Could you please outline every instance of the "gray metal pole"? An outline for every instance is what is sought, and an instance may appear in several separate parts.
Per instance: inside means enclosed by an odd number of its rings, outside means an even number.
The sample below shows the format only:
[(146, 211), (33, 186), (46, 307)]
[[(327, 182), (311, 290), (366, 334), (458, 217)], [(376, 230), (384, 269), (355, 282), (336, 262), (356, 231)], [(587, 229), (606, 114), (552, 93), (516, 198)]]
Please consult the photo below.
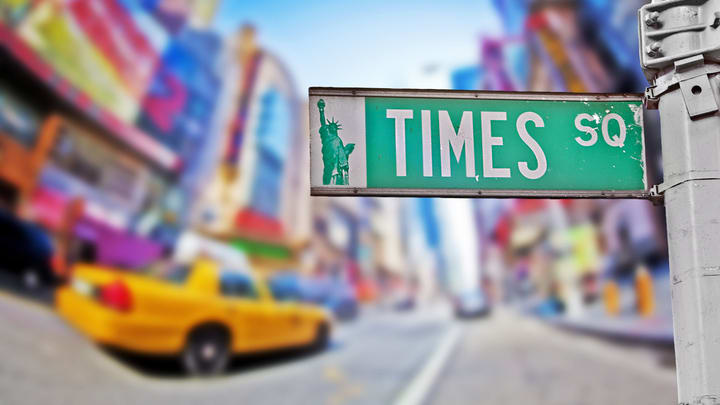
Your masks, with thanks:
[(654, 189), (655, 193), (663, 195), (666, 208), (672, 291), (672, 301), (679, 404), (720, 404), (720, 113), (717, 106), (720, 94), (720, 0), (655, 0), (639, 9), (641, 60), (651, 86), (647, 91), (647, 106), (659, 108), (661, 121), (664, 183)]

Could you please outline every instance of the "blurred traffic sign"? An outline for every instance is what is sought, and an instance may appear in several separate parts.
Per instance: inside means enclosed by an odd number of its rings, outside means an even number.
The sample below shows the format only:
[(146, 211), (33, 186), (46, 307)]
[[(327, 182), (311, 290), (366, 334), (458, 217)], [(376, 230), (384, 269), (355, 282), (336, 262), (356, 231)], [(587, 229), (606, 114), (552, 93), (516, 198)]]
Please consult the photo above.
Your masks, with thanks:
[(643, 96), (635, 94), (584, 94), (325, 88), (310, 88), (311, 195), (434, 196), (489, 197), (611, 198), (649, 198), (644, 148)]

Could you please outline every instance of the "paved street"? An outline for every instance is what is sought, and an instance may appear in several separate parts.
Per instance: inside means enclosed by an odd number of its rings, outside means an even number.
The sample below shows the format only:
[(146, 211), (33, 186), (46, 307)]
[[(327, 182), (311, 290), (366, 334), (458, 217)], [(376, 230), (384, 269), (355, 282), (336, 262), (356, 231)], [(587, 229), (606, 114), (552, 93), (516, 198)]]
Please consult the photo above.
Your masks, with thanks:
[(297, 354), (238, 360), (227, 377), (209, 379), (187, 379), (177, 372), (172, 362), (126, 360), (112, 356), (88, 342), (54, 315), (49, 308), (0, 292), (0, 404), (69, 404), (126, 403), (303, 404), (498, 404), (522, 403), (545, 404), (675, 404), (674, 370), (660, 366), (658, 353), (642, 348), (621, 346), (569, 333), (500, 310), (489, 320), (455, 322), (445, 310), (405, 312), (366, 311), (358, 322), (338, 327), (331, 350), (321, 354)]
[(674, 368), (661, 367), (659, 354), (648, 349), (620, 347), (594, 338), (561, 332), (531, 320), (522, 320), (509, 316), (497, 316), (487, 325), (479, 323), (466, 327), (460, 344), (456, 347), (431, 396), (430, 404), (571, 404), (575, 405), (628, 404), (668, 405), (677, 403)]

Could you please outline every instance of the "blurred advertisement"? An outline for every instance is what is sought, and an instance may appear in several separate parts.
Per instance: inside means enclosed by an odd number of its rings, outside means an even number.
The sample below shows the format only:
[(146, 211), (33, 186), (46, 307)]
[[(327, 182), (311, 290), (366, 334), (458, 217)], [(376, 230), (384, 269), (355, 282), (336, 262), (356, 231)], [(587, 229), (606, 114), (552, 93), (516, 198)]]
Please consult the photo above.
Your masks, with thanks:
[(115, 72), (134, 99), (138, 99), (145, 91), (158, 59), (158, 53), (134, 21), (133, 17), (119, 0), (108, 1), (73, 1), (68, 4), (69, 13), (85, 35), (103, 55), (105, 59), (113, 66)]
[[(75, 12), (70, 6), (78, 1), (65, 3), (52, 1), (39, 2), (16, 28), (19, 36), (63, 77), (79, 90), (87, 94), (95, 102), (125, 121), (129, 121), (137, 114), (138, 104), (138, 94), (131, 91), (121, 81), (113, 64), (97, 47), (93, 40), (82, 30), (83, 18), (93, 17)], [(88, 26), (92, 22), (87, 20)]]
[(38, 134), (42, 119), (41, 113), (29, 103), (25, 100), (19, 97), (6, 83), (0, 81), (0, 130), (4, 135), (12, 137), (26, 147), (32, 147), (35, 143)]
[(220, 71), (217, 65), (221, 50), (222, 42), (215, 34), (184, 28), (173, 37), (162, 55), (146, 93), (142, 100), (142, 108), (137, 120), (137, 126), (179, 155), (183, 162), (183, 187), (189, 192), (193, 191), (192, 186), (198, 181), (197, 177), (203, 163), (203, 150), (208, 146), (209, 138), (208, 133), (214, 118), (221, 87)]
[[(54, 232), (71, 232), (78, 238), (77, 243), (83, 246), (83, 260), (96, 260), (102, 263), (134, 267), (159, 257), (161, 245), (134, 235), (132, 223), (134, 217), (139, 214), (147, 195), (147, 177), (151, 175), (138, 159), (130, 155), (119, 153), (107, 143), (93, 136), (76, 124), (64, 122), (58, 126), (54, 145), (48, 157), (48, 161), (40, 174), (30, 202), (30, 209), (35, 220)], [(72, 225), (68, 221), (78, 203), (82, 206), (80, 216), (72, 219)], [(130, 257), (126, 252), (135, 252)]]
[(52, 135), (46, 130), (42, 130), (45, 116), (43, 109), (36, 106), (6, 81), (0, 81), (0, 205), (13, 209), (26, 197), (33, 187), (37, 175), (47, 151), (47, 145)]

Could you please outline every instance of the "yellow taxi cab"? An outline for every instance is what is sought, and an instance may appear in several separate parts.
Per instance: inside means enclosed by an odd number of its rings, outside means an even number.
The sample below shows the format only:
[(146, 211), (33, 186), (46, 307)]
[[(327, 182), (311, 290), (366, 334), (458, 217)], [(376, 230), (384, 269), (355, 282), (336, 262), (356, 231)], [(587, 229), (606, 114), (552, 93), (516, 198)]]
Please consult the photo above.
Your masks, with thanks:
[(69, 285), (58, 289), (56, 296), (56, 309), (65, 320), (98, 343), (137, 353), (179, 356), (186, 370), (193, 374), (216, 374), (223, 372), (231, 355), (285, 348), (306, 346), (321, 349), (327, 345), (330, 332), (330, 317), (323, 308), (294, 301), (279, 301), (274, 298), (265, 280), (246, 271), (233, 271), (221, 269), (219, 265), (209, 260), (198, 260), (192, 265), (173, 265), (162, 275), (146, 275), (120, 271), (93, 265), (77, 265)]

